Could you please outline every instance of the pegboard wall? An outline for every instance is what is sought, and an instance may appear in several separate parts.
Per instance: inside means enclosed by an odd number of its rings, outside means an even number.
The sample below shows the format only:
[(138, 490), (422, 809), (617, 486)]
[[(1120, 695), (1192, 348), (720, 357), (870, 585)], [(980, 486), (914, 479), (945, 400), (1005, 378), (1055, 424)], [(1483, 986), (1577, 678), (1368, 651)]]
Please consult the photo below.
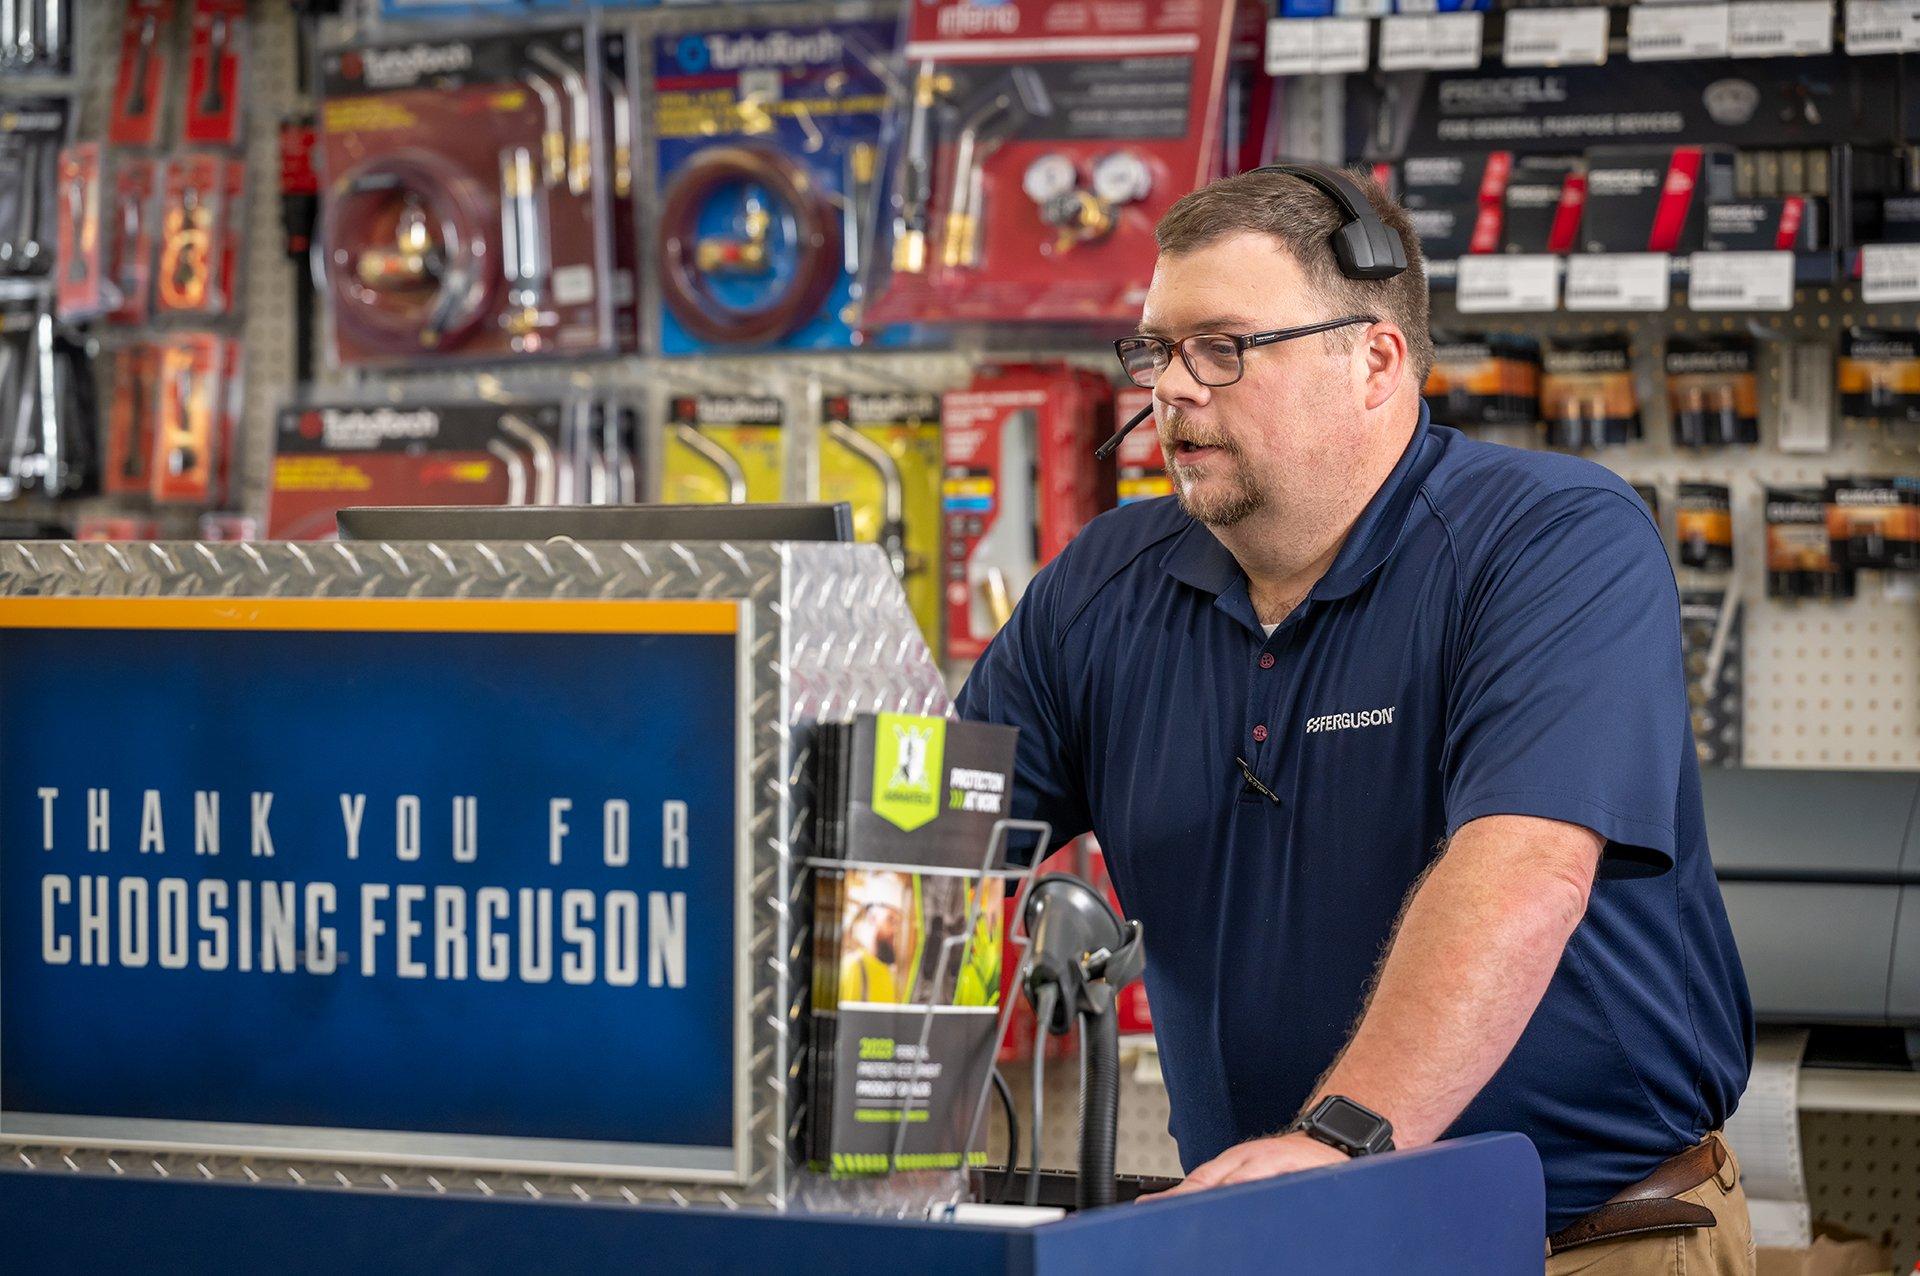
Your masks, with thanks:
[[(1830, 362), (1839, 332), (1855, 323), (1906, 331), (1920, 325), (1920, 308), (1863, 306), (1851, 285), (1800, 289), (1794, 311), (1762, 315), (1696, 315), (1680, 309), (1649, 316), (1461, 316), (1452, 309), (1450, 293), (1434, 294), (1435, 328), (1519, 333), (1544, 340), (1611, 334), (1629, 337), (1645, 438), (1627, 446), (1585, 453), (1629, 480), (1659, 489), (1663, 533), (1672, 547), (1676, 485), (1692, 480), (1727, 484), (1733, 499), (1735, 563), (1731, 574), (1676, 568), (1682, 589), (1737, 589), (1745, 615), (1743, 762), (1747, 767), (1870, 770), (1920, 769), (1920, 610), (1911, 581), (1889, 583), (1884, 573), (1863, 573), (1857, 597), (1833, 602), (1774, 600), (1766, 596), (1763, 486), (1820, 486), (1829, 475), (1912, 474), (1920, 470), (1920, 433), (1899, 434), (1834, 417), (1830, 445), (1824, 452), (1788, 452), (1779, 447), (1788, 350), (1804, 344), (1825, 351)], [(1668, 336), (1748, 332), (1759, 342), (1760, 446), (1690, 451), (1673, 446), (1662, 357)], [(1531, 433), (1488, 432), (1497, 441), (1533, 447)]]

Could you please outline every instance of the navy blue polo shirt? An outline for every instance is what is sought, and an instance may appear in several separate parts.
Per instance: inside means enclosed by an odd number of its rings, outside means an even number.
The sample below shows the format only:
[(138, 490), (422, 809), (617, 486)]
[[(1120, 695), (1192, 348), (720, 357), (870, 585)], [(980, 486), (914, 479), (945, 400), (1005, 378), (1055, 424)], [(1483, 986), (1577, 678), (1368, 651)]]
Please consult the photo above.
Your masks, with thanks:
[[(1145, 925), (1147, 986), (1171, 1102), (1170, 1128), (1189, 1171), (1237, 1143), (1283, 1129), (1347, 1040), (1387, 937), (1411, 886), (1446, 838), (1472, 819), (1507, 812), (1584, 825), (1608, 839), (1590, 904), (1517, 1047), (1447, 1134), (1516, 1130), (1532, 1137), (1545, 1166), (1549, 1231), (1571, 1222), (1726, 1120), (1748, 1080), (1754, 1031), (1745, 981), (1709, 859), (1684, 680), (1676, 584), (1656, 527), (1634, 491), (1608, 470), (1580, 459), (1487, 445), (1430, 422), (1423, 404), (1418, 430), (1320, 582), (1270, 637), (1256, 619), (1244, 574), (1219, 540), (1166, 497), (1099, 517), (1037, 576), (959, 695), (959, 715), (1019, 726), (1017, 813), (1051, 821), (1060, 840), (1091, 830), (1100, 837), (1123, 908)], [(1272, 798), (1249, 785), (1236, 758), (1249, 764)]]

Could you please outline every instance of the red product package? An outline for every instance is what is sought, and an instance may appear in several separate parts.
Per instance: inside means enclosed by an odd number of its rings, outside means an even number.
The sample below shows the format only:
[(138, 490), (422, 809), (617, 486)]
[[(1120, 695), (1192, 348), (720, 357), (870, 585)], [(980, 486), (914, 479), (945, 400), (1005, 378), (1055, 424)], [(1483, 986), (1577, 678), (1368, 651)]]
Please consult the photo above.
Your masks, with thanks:
[(107, 256), (102, 240), (103, 153), (99, 142), (86, 142), (63, 149), (58, 159), (57, 236), (58, 260), (56, 298), (61, 316), (70, 321), (89, 319), (101, 314), (113, 304), (103, 276)]
[(132, 0), (123, 21), (120, 52), (107, 140), (119, 146), (152, 146), (158, 139), (171, 72), (168, 32), (175, 13), (174, 0)]
[[(1149, 419), (1131, 432), (1117, 449), (1115, 460), (1117, 464), (1116, 487), (1117, 504), (1121, 505), (1171, 495), (1173, 488), (1153, 420)], [(1117, 426), (1131, 419), (1136, 413), (1153, 405), (1152, 391), (1130, 386), (1119, 389), (1115, 403), (1114, 418)]]
[(882, 217), (891, 235), (891, 274), (875, 286), (868, 322), (968, 323), (1018, 320), (1108, 323), (1136, 318), (1155, 260), (1154, 225), (1175, 200), (1218, 175), (1222, 162), (1221, 125), (1232, 10), (1228, 0), (1191, 0), (1171, 5), (1091, 5), (1082, 0), (1014, 0), (990, 7), (959, 0), (910, 5), (907, 36), (908, 88), (895, 138), (892, 195)]
[(144, 344), (123, 347), (114, 354), (114, 377), (108, 419), (106, 461), (101, 490), (112, 495), (147, 493), (151, 488), (150, 472), (154, 454), (153, 437), (158, 413), (156, 395), (160, 386), (158, 348)]
[(185, 142), (230, 147), (239, 144), (243, 127), (242, 96), (244, 92), (248, 42), (245, 0), (194, 0), (189, 56), (186, 108), (182, 131)]
[(948, 656), (955, 659), (976, 659), (1010, 614), (1033, 574), (1112, 500), (1111, 469), (1092, 455), (1110, 420), (1111, 391), (1104, 377), (1062, 364), (1005, 365), (981, 370), (967, 390), (949, 393), (942, 403)]
[(226, 160), (208, 153), (179, 154), (167, 162), (161, 205), (154, 304), (156, 313), (212, 315), (225, 312), (226, 290), (221, 271), (229, 255), (227, 240), (232, 231), (226, 208), (229, 179)]
[(159, 347), (155, 393), (157, 398), (150, 485), (153, 501), (164, 504), (210, 504), (224, 499), (220, 481), (225, 468), (224, 443), (232, 409), (226, 377), (232, 358), (229, 340), (208, 334), (182, 334), (170, 338)]
[(154, 196), (159, 177), (153, 160), (121, 156), (116, 161), (113, 179), (113, 199), (104, 233), (110, 237), (110, 255), (114, 292), (119, 300), (107, 319), (118, 325), (135, 326), (145, 323), (152, 309)]

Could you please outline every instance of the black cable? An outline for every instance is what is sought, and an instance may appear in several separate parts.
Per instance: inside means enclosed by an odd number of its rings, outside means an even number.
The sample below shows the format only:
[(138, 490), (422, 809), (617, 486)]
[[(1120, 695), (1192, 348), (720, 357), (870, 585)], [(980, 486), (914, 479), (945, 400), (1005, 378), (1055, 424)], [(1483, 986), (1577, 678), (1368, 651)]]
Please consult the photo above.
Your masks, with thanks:
[(992, 1086), (1002, 1105), (1008, 1130), (1007, 1141), (1006, 1164), (996, 1189), (988, 1194), (988, 1202), (995, 1204), (1005, 1203), (1015, 1174), (1019, 1158), (1020, 1127), (1010, 1087), (997, 1065), (991, 1072)]
[(1024, 1203), (1030, 1207), (1038, 1206), (1044, 1105), (1044, 1055), (1048, 1031), (1059, 989), (1050, 983), (1040, 988), (1035, 998), (1035, 1024), (1031, 1065), (1030, 1110), (1030, 1163)]
[(1117, 1131), (1119, 1072), (1116, 1016), (1112, 1013), (1083, 1013), (1078, 1017), (1081, 1031), (1081, 1132), (1079, 1172), (1076, 1191), (1076, 1207), (1082, 1210), (1115, 1203), (1115, 1155)]

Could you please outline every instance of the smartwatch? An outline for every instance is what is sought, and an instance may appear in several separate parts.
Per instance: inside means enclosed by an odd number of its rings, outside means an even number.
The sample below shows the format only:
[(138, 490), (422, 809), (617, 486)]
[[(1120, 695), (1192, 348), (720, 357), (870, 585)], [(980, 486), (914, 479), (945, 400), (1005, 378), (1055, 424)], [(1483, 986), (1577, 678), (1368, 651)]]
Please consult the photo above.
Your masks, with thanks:
[(1393, 1151), (1392, 1126), (1386, 1118), (1343, 1096), (1329, 1095), (1296, 1121), (1292, 1128), (1354, 1157)]

